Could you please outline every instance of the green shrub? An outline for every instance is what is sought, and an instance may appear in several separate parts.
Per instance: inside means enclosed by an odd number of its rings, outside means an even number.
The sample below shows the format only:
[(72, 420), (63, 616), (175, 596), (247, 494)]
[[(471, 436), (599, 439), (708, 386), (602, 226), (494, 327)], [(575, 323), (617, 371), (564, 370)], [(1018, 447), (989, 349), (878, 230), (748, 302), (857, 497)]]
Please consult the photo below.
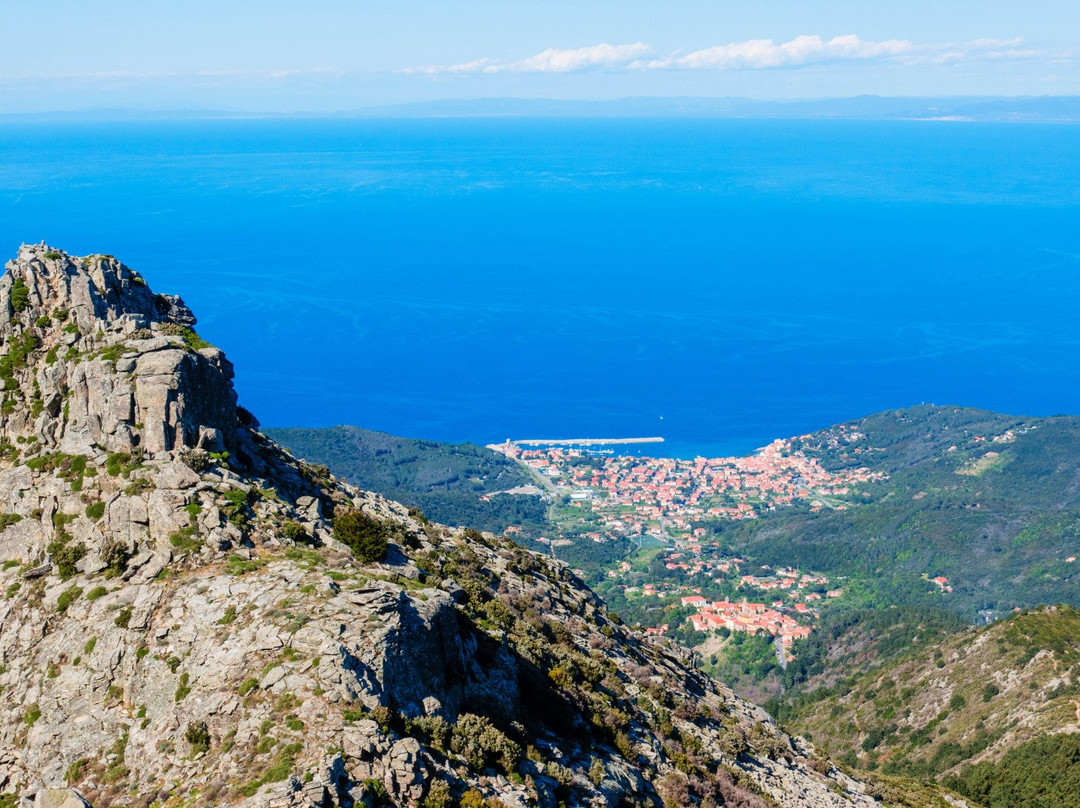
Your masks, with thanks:
[(459, 808), (488, 808), (488, 801), (484, 798), (482, 793), (476, 789), (470, 788), (464, 792), (459, 802)]
[(311, 539), (306, 530), (300, 522), (290, 519), (285, 522), (282, 528), (282, 532), (284, 537), (295, 542), (305, 542)]
[(241, 528), (246, 526), (251, 516), (251, 506), (257, 498), (253, 491), (236, 488), (231, 488), (222, 495), (225, 501), (222, 506), (222, 512), (231, 523)]
[(107, 577), (114, 577), (123, 574), (126, 569), (129, 558), (127, 545), (115, 539), (111, 538), (105, 541), (100, 552), (102, 562), (105, 564)]
[(389, 796), (386, 788), (382, 781), (376, 778), (370, 778), (363, 781), (363, 784), (368, 792), (371, 802), (376, 806), (380, 806), (387, 805), (389, 801)]
[(197, 536), (197, 527), (192, 524), (178, 531), (174, 531), (169, 537), (170, 544), (180, 552), (190, 552), (202, 549), (203, 543)]
[(57, 601), (57, 610), (60, 614), (64, 612), (83, 594), (83, 589), (77, 585), (73, 585), (60, 594)]
[(92, 761), (88, 758), (80, 758), (69, 765), (65, 773), (65, 782), (69, 787), (81, 781), (85, 774), (87, 768)]
[(41, 716), (41, 710), (39, 704), (36, 702), (26, 707), (28, 708), (24, 711), (23, 720), (28, 727), (32, 727)]
[(174, 698), (175, 702), (180, 702), (190, 694), (191, 690), (189, 673), (185, 671), (180, 676), (177, 689)]
[(120, 611), (114, 621), (115, 625), (122, 628), (127, 628), (129, 624), (132, 614), (132, 607), (126, 607)]
[(475, 714), (464, 713), (459, 716), (457, 724), (452, 729), (451, 750), (464, 757), (473, 771), (480, 771), (490, 765), (497, 765), (504, 773), (509, 774), (515, 771), (521, 759), (521, 748), (493, 725), (489, 719)]
[(196, 449), (181, 455), (182, 462), (195, 472), (200, 474), (208, 469), (211, 464), (210, 460), (206, 452), (200, 449)]
[(185, 732), (185, 739), (190, 746), (191, 752), (191, 756), (194, 757), (209, 750), (211, 741), (209, 731), (205, 721), (195, 721), (189, 723)]
[(449, 786), (445, 781), (432, 781), (428, 787), (428, 791), (421, 804), (423, 808), (452, 808), (453, 802)]
[(29, 307), (29, 289), (26, 283), (20, 278), (15, 278), (12, 285), (10, 295), (10, 301), (12, 309), (16, 313), (22, 312)]
[(349, 547), (357, 558), (366, 563), (381, 561), (385, 559), (388, 549), (389, 525), (372, 517), (357, 509), (346, 509), (333, 519), (333, 532), (334, 538)]
[(174, 323), (167, 323), (161, 327), (161, 333), (172, 336), (179, 336), (183, 339), (186, 349), (190, 351), (197, 351), (214, 346), (201, 338), (194, 330), (189, 327)]
[(256, 688), (259, 684), (259, 680), (253, 677), (249, 677), (242, 682), (237, 691), (240, 696), (245, 696)]
[(77, 572), (77, 563), (85, 556), (87, 551), (85, 545), (81, 542), (73, 544), (57, 540), (49, 544), (47, 550), (52, 554), (59, 575), (62, 580), (66, 580), (74, 576)]
[(137, 454), (116, 452), (108, 455), (106, 461), (106, 472), (111, 476), (120, 476), (129, 477), (131, 472), (141, 467), (142, 463), (142, 454)]
[(227, 559), (226, 571), (230, 574), (237, 576), (241, 576), (249, 572), (254, 571), (262, 567), (266, 562), (259, 559), (253, 559), (249, 560), (237, 555), (232, 555)]
[(87, 593), (86, 597), (88, 601), (94, 601), (106, 595), (108, 591), (105, 586), (100, 585), (93, 588)]

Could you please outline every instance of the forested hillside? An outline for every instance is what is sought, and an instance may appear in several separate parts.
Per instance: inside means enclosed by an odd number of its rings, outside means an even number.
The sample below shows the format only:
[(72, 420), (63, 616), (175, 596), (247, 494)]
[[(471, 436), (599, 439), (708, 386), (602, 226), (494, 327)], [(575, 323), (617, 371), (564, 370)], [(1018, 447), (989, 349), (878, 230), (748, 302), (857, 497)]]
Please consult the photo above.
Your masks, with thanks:
[(1080, 750), (1075, 737), (1058, 734), (1080, 732), (1080, 612), (1071, 607), (1045, 607), (935, 642), (927, 642), (919, 626), (909, 626), (909, 650), (881, 666), (860, 672), (848, 666), (848, 675), (831, 686), (781, 698), (768, 705), (788, 730), (805, 736), (850, 767), (894, 775), (935, 779), (989, 807), (1080, 806), (1080, 790), (1062, 787), (1080, 778)]
[(501, 532), (511, 525), (538, 526), (546, 521), (546, 507), (540, 496), (500, 493), (534, 482), (528, 472), (515, 462), (487, 449), (470, 443), (452, 444), (399, 437), (353, 426), (339, 426), (321, 429), (283, 428), (265, 430), (267, 434), (291, 450), (295, 455), (311, 462), (325, 465), (334, 473), (354, 484), (417, 508), (433, 520), (452, 525), (465, 525), (482, 530)]
[[(862, 504), (842, 510), (796, 507), (779, 509), (756, 520), (707, 522), (712, 537), (760, 562), (795, 566), (850, 576), (848, 603), (870, 606), (911, 605), (942, 606), (975, 618), (980, 611), (999, 616), (1014, 608), (1061, 602), (1080, 603), (1080, 564), (1067, 560), (1080, 555), (1080, 417), (1027, 418), (1002, 415), (972, 409), (923, 406), (877, 414), (842, 426), (856, 429), (863, 437), (850, 444), (831, 440), (836, 427), (796, 440), (793, 445), (820, 456), (828, 469), (859, 465), (887, 472), (890, 479), (865, 487)], [(926, 579), (945, 576), (952, 591), (946, 594)]]

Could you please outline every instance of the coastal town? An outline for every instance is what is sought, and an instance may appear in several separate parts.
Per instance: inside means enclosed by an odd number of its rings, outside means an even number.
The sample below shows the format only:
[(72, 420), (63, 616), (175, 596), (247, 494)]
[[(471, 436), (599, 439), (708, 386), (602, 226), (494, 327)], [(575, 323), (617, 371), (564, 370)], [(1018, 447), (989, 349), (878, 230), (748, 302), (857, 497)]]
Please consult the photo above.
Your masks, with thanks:
[[(845, 509), (855, 486), (883, 479), (885, 475), (862, 467), (835, 472), (824, 469), (819, 459), (793, 447), (791, 439), (778, 439), (749, 456), (685, 459), (607, 455), (574, 445), (527, 446), (510, 441), (488, 447), (531, 468), (543, 484), (579, 514), (568, 518), (582, 526), (581, 534), (597, 542), (616, 537), (654, 536), (662, 542), (689, 542), (706, 532), (692, 523), (710, 519), (753, 519), (765, 511), (802, 502), (812, 509)], [(853, 442), (863, 436), (853, 432), (846, 437)]]
[[(654, 548), (659, 566), (648, 581), (628, 560), (607, 572), (610, 585), (618, 588), (629, 603), (654, 601), (664, 604), (661, 614), (681, 605), (681, 617), (697, 632), (727, 636), (735, 632), (773, 636), (783, 652), (812, 632), (821, 602), (843, 595), (825, 576), (790, 568), (773, 571), (766, 567), (744, 574), (745, 560), (721, 555), (704, 524), (712, 520), (746, 520), (778, 508), (801, 505), (812, 510), (848, 508), (856, 499), (857, 487), (884, 479), (885, 474), (861, 467), (832, 471), (825, 468), (820, 459), (804, 449), (804, 437), (776, 440), (749, 456), (683, 459), (619, 455), (579, 442), (509, 441), (489, 447), (527, 466), (554, 501), (553, 520), (560, 530), (560, 537), (549, 540), (553, 547), (576, 539), (602, 543), (616, 539), (631, 539), (642, 549)], [(831, 439), (855, 444), (865, 436), (853, 431)], [(667, 623), (646, 627), (650, 634), (665, 634)]]

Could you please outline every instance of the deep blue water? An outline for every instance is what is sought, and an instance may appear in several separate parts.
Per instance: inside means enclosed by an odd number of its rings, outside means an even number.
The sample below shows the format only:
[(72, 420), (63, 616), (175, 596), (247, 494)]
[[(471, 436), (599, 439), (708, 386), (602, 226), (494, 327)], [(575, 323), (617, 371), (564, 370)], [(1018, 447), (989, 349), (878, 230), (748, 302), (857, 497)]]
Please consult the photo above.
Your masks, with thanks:
[(260, 121), (0, 124), (0, 253), (13, 255), (19, 242), (44, 240), (74, 253), (110, 252), (145, 274), (155, 290), (181, 293), (200, 318), (199, 331), (235, 360), (240, 398), (267, 426), (356, 424), (410, 436), (486, 442), (507, 438), (663, 435), (667, 454), (730, 453), (878, 410), (924, 402), (962, 404), (1026, 414), (1080, 413), (1080, 126), (819, 121), (445, 119), (397, 121)]

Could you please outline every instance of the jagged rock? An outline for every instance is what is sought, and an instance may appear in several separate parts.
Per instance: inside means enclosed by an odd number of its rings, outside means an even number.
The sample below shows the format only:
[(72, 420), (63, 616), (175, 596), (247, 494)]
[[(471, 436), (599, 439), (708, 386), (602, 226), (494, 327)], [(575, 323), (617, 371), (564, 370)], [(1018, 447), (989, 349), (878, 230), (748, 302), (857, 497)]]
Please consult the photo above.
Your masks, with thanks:
[(200, 481), (201, 477), (185, 464), (177, 460), (169, 463), (162, 467), (157, 476), (157, 483), (161, 488), (172, 489), (189, 489), (195, 487)]
[(426, 770), (421, 758), (421, 746), (415, 738), (405, 738), (394, 743), (388, 754), (388, 776), (391, 781), (394, 792), (403, 795), (409, 802), (417, 802), (422, 797)]
[(362, 720), (345, 728), (342, 735), (342, 747), (344, 755), (348, 758), (360, 760), (369, 760), (378, 754), (386, 752), (388, 747), (382, 738), (377, 723), (371, 720)]
[(89, 803), (74, 789), (43, 789), (34, 794), (33, 808), (91, 808)]

